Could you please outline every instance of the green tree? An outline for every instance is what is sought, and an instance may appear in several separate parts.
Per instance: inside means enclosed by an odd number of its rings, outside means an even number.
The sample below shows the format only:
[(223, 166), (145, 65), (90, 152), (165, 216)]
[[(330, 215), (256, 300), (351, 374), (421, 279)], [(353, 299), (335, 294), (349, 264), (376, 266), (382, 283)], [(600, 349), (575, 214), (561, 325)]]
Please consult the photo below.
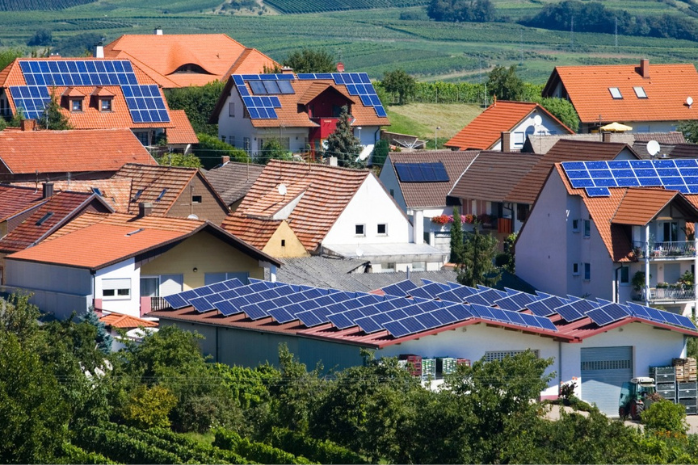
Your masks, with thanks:
[(374, 167), (378, 167), (382, 168), (387, 157), (390, 151), (390, 147), (389, 142), (385, 139), (381, 139), (376, 142), (371, 158), (371, 162)]
[(86, 314), (81, 317), (79, 321), (87, 323), (95, 327), (97, 331), (96, 340), (97, 346), (104, 354), (108, 354), (111, 352), (112, 338), (107, 329), (105, 324), (99, 320), (99, 318), (93, 308), (90, 308)]
[(212, 117), (217, 103), (223, 91), (225, 83), (219, 81), (215, 81), (202, 86), (186, 87), (166, 90), (165, 95), (170, 109), (179, 110), (184, 110), (195, 131), (197, 134), (204, 133), (216, 137), (218, 134), (218, 124), (209, 124), (209, 119)]
[(51, 98), (44, 109), (38, 123), (43, 128), (51, 130), (70, 130), (72, 127), (69, 122), (69, 118), (63, 113), (56, 97), (52, 94)]
[(288, 150), (284, 148), (279, 140), (275, 138), (265, 140), (261, 153), (253, 160), (257, 163), (266, 165), (271, 159), (282, 160), (292, 160), (292, 157)]
[(149, 388), (144, 385), (140, 385), (133, 391), (123, 414), (124, 418), (129, 425), (142, 429), (157, 428), (170, 428), (170, 423), (168, 416), (170, 412), (177, 403), (177, 398), (166, 388), (156, 385)]
[(491, 22), (495, 20), (496, 12), (494, 5), (490, 0), (432, 0), (427, 7), (427, 15), (436, 21), (459, 22)]
[(36, 31), (34, 35), (31, 37), (27, 43), (28, 46), (46, 46), (51, 45), (53, 40), (52, 33), (50, 30), (42, 28)]
[(678, 123), (677, 128), (684, 136), (687, 142), (694, 143), (698, 143), (698, 121), (694, 120), (689, 120)]
[(229, 156), (231, 161), (248, 162), (249, 158), (246, 152), (220, 140), (215, 136), (203, 133), (198, 133), (197, 137), (200, 141), (193, 147), (193, 152), (201, 161), (204, 168), (209, 169), (221, 163), (222, 156)]
[(0, 70), (4, 69), (9, 65), (17, 58), (24, 56), (23, 50), (16, 48), (11, 48), (1, 51), (0, 52)]
[(54, 51), (65, 57), (91, 56), (92, 54), (94, 45), (100, 43), (102, 40), (102, 36), (97, 33), (88, 32), (75, 35), (71, 35), (57, 41), (54, 46)]
[(404, 104), (408, 102), (409, 98), (413, 97), (416, 89), (416, 82), (414, 78), (401, 69), (397, 69), (385, 73), (381, 82), (381, 86), (389, 93), (398, 95), (399, 104)]
[(362, 148), (358, 139), (354, 136), (350, 121), (350, 117), (347, 106), (343, 106), (334, 132), (327, 137), (327, 148), (324, 154), (324, 157), (336, 156), (338, 160), (338, 166), (344, 167), (359, 168), (364, 166), (363, 162), (357, 160)]
[(334, 58), (330, 53), (323, 49), (318, 49), (304, 48), (304, 49), (290, 53), (282, 62), (284, 66), (292, 68), (295, 73), (301, 73), (336, 72), (336, 63)]
[(496, 267), (494, 262), (497, 252), (497, 247), (498, 243), (496, 237), (488, 234), (481, 234), (479, 221), (475, 221), (473, 231), (466, 235), (462, 266), (457, 277), (459, 283), (469, 286), (477, 286), (478, 284), (491, 287), (495, 286), (498, 281), (502, 271)]
[(571, 102), (566, 99), (556, 98), (542, 98), (538, 97), (530, 100), (537, 102), (569, 128), (576, 132), (578, 130), (580, 121), (576, 111)]
[(200, 158), (191, 152), (186, 154), (175, 152), (169, 152), (158, 158), (158, 164), (165, 166), (174, 166), (183, 167), (200, 168), (203, 166)]
[(516, 65), (507, 68), (502, 66), (497, 66), (488, 74), (487, 90), (491, 96), (495, 96), (501, 100), (521, 101), (525, 91), (523, 82), (516, 73)]
[(457, 265), (462, 265), (465, 260), (465, 248), (462, 224), (462, 217), (457, 206), (453, 208), (453, 221), (450, 227), (450, 257), (449, 261)]

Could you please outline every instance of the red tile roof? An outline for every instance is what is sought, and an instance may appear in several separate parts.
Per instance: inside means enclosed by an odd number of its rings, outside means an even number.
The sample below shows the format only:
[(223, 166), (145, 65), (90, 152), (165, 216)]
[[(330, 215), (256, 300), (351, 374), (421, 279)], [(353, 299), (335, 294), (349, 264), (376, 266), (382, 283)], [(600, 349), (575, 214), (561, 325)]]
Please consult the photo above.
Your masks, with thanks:
[[(697, 108), (691, 108), (685, 103), (687, 97), (698, 95), (698, 73), (693, 64), (649, 64), (649, 77), (643, 79), (639, 65), (558, 66), (554, 69), (543, 91), (543, 97), (552, 95), (560, 81), (583, 123), (637, 122), (648, 121), (676, 121), (698, 119)], [(618, 88), (623, 97), (615, 100), (609, 90), (612, 86)], [(638, 98), (633, 87), (642, 87), (648, 98)]]
[(480, 152), (474, 151), (426, 151), (424, 152), (398, 152), (390, 153), (389, 158), (390, 164), (384, 165), (384, 170), (388, 165), (395, 171), (394, 163), (430, 163), (441, 162), (444, 166), (449, 178), (449, 182), (401, 182), (399, 176), (395, 175), (408, 208), (421, 207), (441, 207), (446, 205), (446, 198), (455, 184)]
[[(127, 178), (109, 178), (111, 179), (87, 180), (76, 180), (52, 181), (54, 188), (54, 192), (74, 192), (93, 193), (95, 188), (101, 192), (101, 197), (114, 211), (122, 213), (127, 213), (129, 208), (131, 189), (131, 180)], [(21, 182), (11, 184), (14, 186), (28, 187), (41, 192), (41, 184), (34, 182)]]
[(0, 131), (0, 159), (12, 174), (43, 173), (60, 173), (69, 172), (73, 173), (103, 171), (118, 171), (125, 163), (138, 163), (152, 165), (158, 164), (129, 129), (98, 129), (100, 130), (38, 131)]
[(31, 208), (35, 207), (43, 202), (43, 194), (41, 188), (37, 189), (26, 187), (19, 187), (4, 185), (0, 185), (0, 221), (4, 221), (12, 217)]
[(232, 234), (253, 246), (261, 250), (267, 245), (272, 236), (278, 229), (283, 220), (276, 220), (250, 217), (237, 213), (233, 213), (224, 221), (221, 227)]
[[(302, 195), (299, 202), (287, 218), (288, 224), (308, 251), (312, 251), (316, 249), (337, 220), (359, 188), (370, 174), (369, 170), (358, 170), (321, 165), (278, 161), (272, 160), (257, 179), (236, 211), (241, 215), (270, 219), (280, 210)], [(286, 185), (286, 195), (280, 195), (277, 189), (280, 184)]]
[(99, 319), (101, 322), (110, 327), (127, 329), (141, 327), (157, 327), (158, 323), (152, 321), (117, 313), (111, 313)]
[(510, 131), (536, 110), (543, 112), (558, 123), (569, 133), (574, 133), (544, 108), (537, 103), (504, 101), (496, 101), (447, 142), (444, 146), (460, 150), (488, 150), (493, 148), (501, 137), (501, 132)]
[(63, 225), (72, 218), (84, 211), (91, 204), (103, 211), (108, 211), (109, 207), (106, 206), (96, 194), (91, 194), (71, 192), (60, 192), (55, 194), (38, 208), (19, 225), (0, 240), (0, 251), (7, 253), (23, 250), (37, 244)]
[(184, 110), (171, 110), (169, 111), (171, 122), (174, 126), (167, 129), (167, 144), (193, 144), (199, 142), (195, 132)]
[[(254, 49), (247, 48), (225, 34), (194, 34), (132, 35), (128, 34), (120, 37), (104, 47), (105, 57), (116, 58), (129, 58), (143, 67), (145, 72), (165, 88), (184, 87), (193, 85), (200, 86), (216, 80), (225, 80), (233, 72), (240, 74), (255, 74), (263, 72), (264, 67), (272, 68), (280, 65), (269, 57)], [(196, 69), (190, 72), (177, 72), (180, 68), (187, 65), (193, 65)]]

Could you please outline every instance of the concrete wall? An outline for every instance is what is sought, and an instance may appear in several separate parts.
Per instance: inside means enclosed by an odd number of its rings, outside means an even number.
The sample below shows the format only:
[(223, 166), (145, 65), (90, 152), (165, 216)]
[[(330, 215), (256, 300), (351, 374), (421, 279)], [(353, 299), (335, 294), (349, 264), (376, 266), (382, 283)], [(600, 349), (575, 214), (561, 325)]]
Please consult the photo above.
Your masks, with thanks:
[[(140, 269), (136, 266), (134, 257), (100, 270), (95, 273), (95, 299), (102, 299), (102, 309), (127, 314), (140, 318)], [(124, 296), (105, 297), (103, 291), (105, 284), (105, 280), (120, 279), (129, 280), (130, 286), (130, 295), (126, 297)]]
[[(221, 225), (229, 212), (227, 208), (222, 203), (218, 201), (212, 190), (203, 182), (199, 176), (195, 176), (189, 184), (183, 191), (168, 213), (168, 216), (173, 217), (186, 218), (192, 214), (196, 215), (200, 220), (208, 220), (217, 225)], [(194, 202), (193, 199), (196, 195), (201, 197), (201, 202)]]
[(309, 256), (308, 252), (290, 227), (286, 221), (282, 221), (277, 229), (264, 247), (263, 252), (275, 258), (292, 258)]
[(69, 267), (9, 259), (6, 263), (6, 284), (9, 286), (79, 295), (88, 295), (92, 293), (92, 277), (90, 271), (86, 269)]

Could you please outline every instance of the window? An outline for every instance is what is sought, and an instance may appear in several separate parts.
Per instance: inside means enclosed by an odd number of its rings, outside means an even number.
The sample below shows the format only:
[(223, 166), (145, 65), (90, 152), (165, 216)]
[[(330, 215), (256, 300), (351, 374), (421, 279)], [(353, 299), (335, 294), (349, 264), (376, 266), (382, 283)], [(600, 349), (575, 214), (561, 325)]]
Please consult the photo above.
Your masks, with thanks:
[(387, 235), (387, 225), (385, 224), (378, 224), (377, 227), (377, 234), (380, 235)]
[(235, 117), (235, 104), (234, 102), (230, 102), (229, 105), (229, 117)]
[(226, 136), (224, 135), (221, 136), (221, 141), (225, 143), (226, 141)]
[(628, 284), (629, 282), (629, 267), (621, 267), (620, 270), (620, 283), (623, 284)]
[(246, 119), (250, 119), (250, 115), (248, 110), (245, 106), (243, 109), (243, 118)]
[(613, 99), (622, 99), (623, 97), (618, 87), (610, 87), (609, 90), (611, 94)]
[[(497, 361), (501, 361), (507, 357), (512, 357), (518, 354), (526, 352), (526, 350), (513, 350), (509, 351), (489, 351), (485, 352), (484, 359), (486, 362)], [(539, 355), (537, 349), (531, 352), (533, 352), (538, 359)]]
[(361, 224), (357, 224), (356, 226), (355, 224), (355, 235), (360, 236), (365, 236), (365, 225)]
[(579, 270), (579, 263), (573, 263), (572, 270), (572, 274), (575, 275), (579, 275), (580, 271)]
[(584, 236), (585, 238), (589, 238), (590, 236), (590, 220), (583, 220), (584, 222)]
[(71, 102), (71, 111), (74, 112), (81, 112), (82, 110), (82, 103), (83, 103), (81, 99), (72, 99)]
[(126, 299), (130, 297), (131, 282), (131, 278), (111, 278), (109, 279), (102, 279), (102, 292), (103, 298), (110, 299)]
[(412, 262), (412, 271), (425, 271), (426, 269), (426, 262)]
[(215, 283), (233, 279), (238, 279), (244, 284), (249, 284), (249, 273), (245, 272), (214, 272), (212, 273), (205, 273), (204, 278), (204, 284), (207, 286)]
[(678, 222), (663, 222), (663, 242), (672, 242), (678, 240)]
[(633, 88), (635, 93), (637, 97), (638, 98), (642, 99), (646, 99), (647, 97), (647, 95), (643, 87), (639, 86)]
[(285, 239), (282, 239), (281, 242), (281, 247), (285, 247), (286, 246), (286, 242)]
[(579, 232), (579, 220), (577, 219), (573, 219), (572, 222), (572, 231), (575, 232)]
[(528, 215), (530, 211), (530, 206), (527, 204), (516, 204), (516, 216), (517, 220), (521, 222), (525, 222), (527, 219)]
[(584, 263), (584, 280), (590, 280), (590, 263)]
[(244, 146), (244, 150), (249, 152), (250, 150), (250, 138), (248, 137), (244, 137), (243, 142)]
[(112, 100), (107, 98), (100, 100), (100, 108), (102, 112), (108, 112), (112, 111)]
[(395, 271), (396, 269), (396, 263), (394, 262), (388, 262), (381, 266), (382, 270), (385, 271)]
[(390, 189), (389, 194), (390, 192), (390, 196), (394, 198), (394, 189)]
[(200, 195), (196, 195), (192, 196), (192, 203), (198, 203), (198, 204), (202, 203), (202, 196)]
[(148, 146), (150, 141), (150, 134), (149, 132), (137, 131), (139, 132), (134, 132), (134, 133), (139, 140), (144, 146)]

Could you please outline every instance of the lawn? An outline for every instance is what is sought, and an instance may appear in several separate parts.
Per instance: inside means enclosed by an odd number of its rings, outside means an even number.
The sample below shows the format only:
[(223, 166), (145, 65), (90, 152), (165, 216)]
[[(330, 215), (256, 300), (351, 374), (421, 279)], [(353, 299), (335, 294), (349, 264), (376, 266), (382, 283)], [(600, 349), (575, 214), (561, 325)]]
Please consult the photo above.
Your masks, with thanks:
[(396, 105), (388, 107), (388, 114), (391, 124), (388, 130), (392, 132), (415, 135), (433, 142), (436, 127), (440, 127), (438, 134), (440, 143), (451, 138), (478, 115), (483, 110), (477, 106), (465, 104), (434, 104), (415, 103), (400, 106)]

